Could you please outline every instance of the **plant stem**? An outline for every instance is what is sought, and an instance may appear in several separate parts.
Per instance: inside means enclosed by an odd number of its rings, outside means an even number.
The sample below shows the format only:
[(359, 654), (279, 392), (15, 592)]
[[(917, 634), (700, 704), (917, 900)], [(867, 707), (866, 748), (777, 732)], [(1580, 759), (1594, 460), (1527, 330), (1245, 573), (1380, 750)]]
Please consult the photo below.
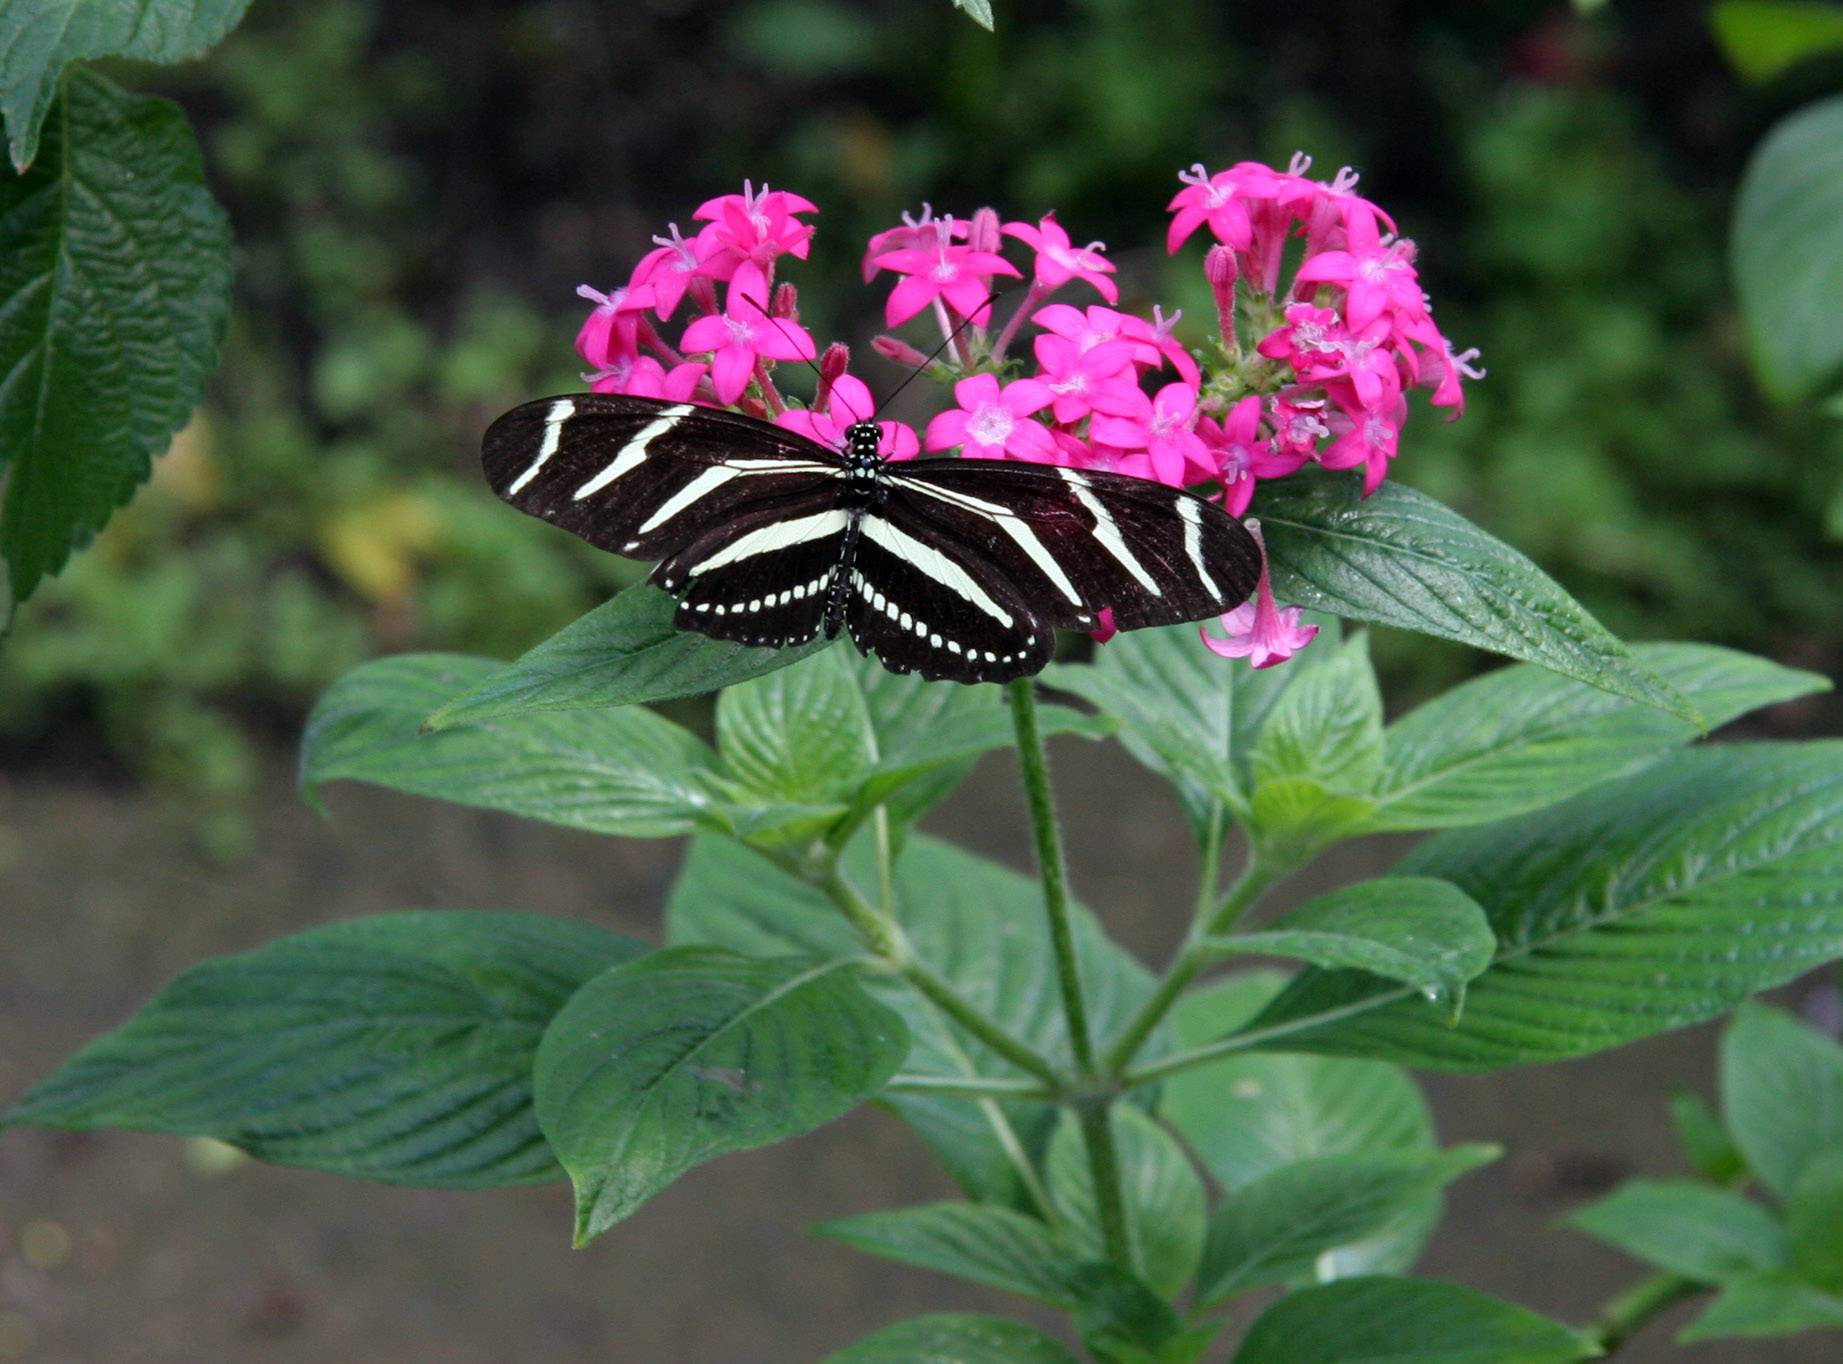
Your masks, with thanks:
[(1653, 1318), (1676, 1303), (1705, 1291), (1706, 1286), (1672, 1273), (1661, 1272), (1637, 1284), (1608, 1303), (1596, 1324), (1587, 1328), (1586, 1332), (1601, 1347), (1602, 1357), (1610, 1356), (1632, 1335)]
[(1054, 808), (1046, 756), (1039, 724), (1032, 681), (1024, 677), (1010, 683), (1010, 697), (1025, 792), (1034, 836), (1048, 926), (1072, 1052), (1080, 1076), (1091, 1080), (1096, 1074), (1094, 1050), (1073, 936), (1064, 857)]
[(1110, 1118), (1111, 1100), (1081, 1102), (1075, 1107), (1088, 1154), (1103, 1245), (1110, 1260), (1124, 1268), (1136, 1270), (1128, 1235), (1118, 1158)]
[(1039, 1079), (1056, 1094), (1064, 1089), (1064, 1078), (1049, 1060), (1008, 1032), (958, 992), (954, 986), (916, 956), (899, 924), (877, 911), (832, 866), (825, 871), (820, 884), (882, 962), (898, 974), (951, 1019), (1005, 1060)]
[(1129, 1065), (1167, 1012), (1212, 957), (1204, 939), (1228, 930), (1267, 887), (1283, 873), (1252, 855), (1220, 904), (1212, 904), (1214, 859), (1206, 842), (1205, 851), (1206, 878), (1186, 940), (1155, 991), (1108, 1049), (1103, 1062), (1107, 1074), (1120, 1075)]
[(1054, 1092), (1032, 1080), (964, 1075), (908, 1074), (899, 1073), (886, 1082), (885, 1090), (906, 1093), (923, 1093), (949, 1097), (981, 1099), (1000, 1098), (1047, 1100), (1054, 1098)]
[(1341, 1019), (1360, 1015), (1411, 996), (1415, 992), (1407, 986), (1385, 991), (1322, 1012), (1257, 1029), (1240, 1032), (1213, 1042), (1160, 1058), (1122, 1076), (1119, 1082), (1122, 1088), (1129, 1089), (1152, 1083), (1173, 1074), (1273, 1041), (1307, 1031)]

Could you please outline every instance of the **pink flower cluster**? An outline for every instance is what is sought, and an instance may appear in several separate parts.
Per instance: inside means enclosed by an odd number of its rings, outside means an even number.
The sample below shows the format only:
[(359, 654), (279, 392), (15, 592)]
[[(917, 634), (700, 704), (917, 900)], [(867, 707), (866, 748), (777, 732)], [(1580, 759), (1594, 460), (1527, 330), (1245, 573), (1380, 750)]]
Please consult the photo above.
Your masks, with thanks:
[[(1380, 485), (1397, 450), (1409, 387), (1431, 387), (1433, 404), (1462, 411), (1461, 379), (1480, 377), (1471, 351), (1456, 355), (1432, 321), (1414, 269), (1414, 248), (1344, 171), (1329, 183), (1309, 179), (1301, 156), (1284, 172), (1249, 162), (1212, 175), (1197, 167), (1181, 175), (1166, 246), (1174, 253), (1202, 227), (1215, 239), (1204, 265), (1217, 305), (1219, 334), (1210, 350), (1193, 355), (1173, 335), (1179, 316), (1121, 311), (1114, 266), (1100, 242), (1077, 246), (1052, 213), (1035, 223), (1005, 222), (990, 208), (963, 219), (923, 211), (872, 237), (862, 260), (863, 279), (894, 275), (884, 314), (891, 330), (930, 314), (943, 338), (933, 357), (893, 334), (874, 339), (879, 356), (951, 381), (954, 405), (934, 416), (922, 437), (903, 423), (881, 422), (883, 455), (899, 460), (927, 450), (1109, 470), (1209, 492), (1234, 516), (1247, 511), (1258, 481), (1288, 476), (1309, 462), (1336, 469), (1364, 466), (1366, 492)], [(799, 320), (796, 288), (774, 278), (781, 257), (807, 258), (817, 206), (798, 195), (745, 184), (743, 194), (715, 197), (694, 212), (701, 229), (687, 240), (674, 225), (615, 291), (580, 291), (596, 305), (576, 338), (593, 389), (733, 407), (837, 447), (848, 424), (872, 418), (876, 406), (841, 344), (820, 351)], [(1282, 661), (1313, 636), (1296, 609), (1275, 606), (1265, 572), (1255, 599), (1223, 617), (1228, 640), (1205, 638), (1219, 654), (1249, 657), (1257, 668)], [(809, 406), (784, 399), (772, 376), (776, 362), (817, 360), (817, 387)], [(662, 330), (687, 298), (698, 312), (672, 344)], [(1302, 262), (1283, 284), (1281, 267), (1291, 241), (1303, 242)], [(1093, 290), (1103, 303), (1050, 302), (1069, 287)], [(1029, 281), (1005, 255), (1008, 241), (1030, 251)], [(994, 332), (995, 303), (1020, 288), (1023, 294)], [(1030, 363), (1017, 365), (1027, 326)]]

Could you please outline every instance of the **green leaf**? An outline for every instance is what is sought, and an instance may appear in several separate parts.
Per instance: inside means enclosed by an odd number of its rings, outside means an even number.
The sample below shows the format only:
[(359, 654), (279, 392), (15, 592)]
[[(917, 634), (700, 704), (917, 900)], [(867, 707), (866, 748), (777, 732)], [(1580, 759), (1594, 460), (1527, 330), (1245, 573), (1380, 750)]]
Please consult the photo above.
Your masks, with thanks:
[(707, 746), (690, 732), (640, 707), (563, 716), (536, 712), (424, 734), (419, 726), (432, 709), (475, 685), (499, 667), (493, 661), (443, 653), (391, 657), (362, 665), (333, 684), (314, 709), (304, 734), (299, 784), (311, 800), (326, 781), (354, 780), (465, 805), (500, 810), (556, 824), (631, 837), (665, 837), (709, 826), (714, 758)]
[(1320, 1255), (1375, 1233), (1412, 1203), (1464, 1173), (1498, 1157), (1498, 1147), (1472, 1144), (1434, 1152), (1402, 1151), (1340, 1154), (1306, 1159), (1278, 1169), (1233, 1192), (1212, 1218), (1198, 1282), (1199, 1301), (1207, 1305), (1248, 1289), (1310, 1276)]
[(1358, 883), (1321, 895), (1263, 930), (1206, 939), (1209, 950), (1292, 957), (1323, 967), (1348, 967), (1399, 981), (1430, 995), (1456, 999), (1465, 984), (1491, 964), (1497, 942), (1483, 908), (1450, 882), (1425, 877), (1401, 876)]
[(1613, 1194), (1568, 1214), (1567, 1224), (1607, 1242), (1640, 1259), (1699, 1282), (1714, 1283), (1785, 1266), (1789, 1254), (1786, 1228), (1765, 1208), (1733, 1191), (1686, 1180), (1632, 1180), (1620, 1186)]
[[(1360, 973), (1305, 971), (1252, 1026), (1279, 1030), (1271, 1044), (1453, 1069), (1480, 1069), (1581, 1055), (1717, 1016), (1760, 989), (1778, 984), (1843, 953), (1843, 743), (1723, 745), (1676, 754), (1639, 774), (1510, 823), (1439, 834), (1409, 853), (1399, 871), (1448, 879), (1486, 908), (1499, 942), (1495, 964), (1469, 984), (1464, 1017), (1453, 1026), (1401, 986), (1388, 986)], [(1723, 1104), (1744, 1152), (1755, 1161), (1732, 1106)]]
[(1843, 290), (1843, 96), (1806, 105), (1779, 123), (1753, 153), (1738, 192), (1731, 241), (1731, 263), (1749, 350), (1758, 379), (1770, 394), (1784, 402), (1817, 397), (1832, 388), (1843, 371), (1843, 312), (1834, 305)]
[(1219, 804), (1239, 811), (1246, 805), (1246, 766), (1259, 724), (1286, 684), (1303, 671), (1310, 654), (1284, 667), (1259, 671), (1227, 666), (1201, 646), (1196, 626), (1187, 624), (1122, 633), (1098, 651), (1092, 664), (1053, 664), (1043, 675), (1045, 683), (1083, 698), (1120, 723), (1120, 740), (1135, 759), (1174, 784), (1195, 832), (1202, 838)]
[(1710, 1307), (1681, 1331), (1677, 1340), (1685, 1345), (1709, 1339), (1786, 1335), (1814, 1329), (1843, 1327), (1843, 1299), (1806, 1283), (1783, 1276), (1762, 1276), (1735, 1280), (1724, 1286)]
[[(169, 64), (197, 57), (225, 36), (240, 20), (250, 0), (11, 0), (0, 12), (0, 115), (7, 128), (12, 165), (22, 174), (36, 157), (39, 133), (60, 76), (68, 62), (114, 57)], [(51, 137), (58, 135), (55, 117)]]
[[(1162, 1083), (1161, 1113), (1181, 1132), (1207, 1170), (1231, 1193), (1282, 1167), (1314, 1156), (1383, 1151), (1433, 1151), (1433, 1121), (1419, 1090), (1403, 1071), (1386, 1063), (1306, 1055), (1247, 1052), (1175, 1074)], [(1370, 1236), (1322, 1255), (1318, 1267), (1328, 1277), (1404, 1271), (1417, 1259), (1439, 1217), (1443, 1200), (1438, 1192), (1428, 1192)], [(1277, 971), (1246, 972), (1183, 999), (1174, 1014), (1179, 1045), (1201, 1045), (1234, 1030), (1257, 1014), (1286, 981)]]
[(1843, 1151), (1831, 1150), (1818, 1155), (1805, 1166), (1794, 1187), (1787, 1208), (1787, 1226), (1791, 1237), (1793, 1264), (1800, 1277), (1831, 1292), (1843, 1287)]
[(1753, 1173), (1782, 1201), (1789, 1199), (1808, 1166), (1825, 1152), (1843, 1149), (1843, 1047), (1783, 1013), (1756, 1003), (1740, 1007), (1722, 1035), (1720, 1047), (1721, 1102), (1727, 1126)]
[(578, 1245), (603, 1232), (695, 1165), (727, 1152), (754, 1148), (804, 1133), (845, 1113), (882, 1086), (908, 1053), (909, 1040), (901, 1019), (862, 991), (845, 961), (755, 960), (711, 948), (670, 948), (600, 974), (580, 989), (546, 1029), (535, 1070), (539, 1122), (576, 1188)]
[[(229, 310), (230, 246), (228, 223), (206, 188), (197, 144), (179, 109), (165, 101), (128, 94), (86, 70), (71, 75), (49, 125), (43, 157), (23, 176), (0, 175), (0, 398), (0, 546), (13, 600), (23, 601), (128, 499), (200, 399), (205, 377), (216, 364)], [(11, 24), (39, 0), (10, 0), (0, 24)], [(20, 60), (8, 45), (0, 32), (0, 63)]]
[(535, 710), (565, 710), (632, 705), (704, 694), (784, 668), (828, 647), (831, 641), (817, 639), (807, 645), (779, 650), (719, 641), (673, 627), (676, 603), (670, 595), (648, 585), (637, 585), (591, 611), (430, 716), (427, 723), (435, 729)]
[(1276, 1302), (1255, 1322), (1232, 1364), (1567, 1364), (1597, 1356), (1599, 1350), (1581, 1334), (1519, 1306), (1443, 1281), (1372, 1277), (1301, 1289)]
[[(1181, 1148), (1157, 1121), (1128, 1103), (1110, 1109), (1122, 1181), (1129, 1244), (1134, 1265), (1150, 1287), (1166, 1296), (1178, 1292), (1194, 1272), (1203, 1247), (1207, 1211), (1203, 1183)], [(1101, 1261), (1107, 1255), (1094, 1196), (1092, 1173), (1079, 1121), (1065, 1110), (1051, 1142), (1046, 1163), (1049, 1193), (1084, 1258)]]
[(989, 32), (994, 31), (994, 17), (990, 0), (953, 0), (955, 7), (966, 13), (974, 22)]
[(773, 801), (818, 803), (835, 799), (864, 778), (875, 760), (869, 716), (850, 663), (842, 651), (833, 650), (725, 689), (718, 699), (716, 722), (719, 751), (731, 776), (750, 794)]
[[(902, 790), (904, 798), (893, 801), (892, 814), (902, 821), (913, 819), (945, 794), (969, 768), (969, 760), (993, 749), (1011, 746), (1015, 740), (1014, 722), (1002, 688), (927, 682), (915, 674), (895, 674), (868, 657), (853, 660), (874, 736), (876, 762), (845, 827), (852, 827), (875, 806)], [(1063, 706), (1039, 706), (1039, 725), (1045, 736), (1068, 733), (1099, 739), (1112, 731), (1114, 722), (1105, 717), (1090, 717)], [(920, 780), (945, 774), (946, 782)]]
[(1723, 0), (1711, 9), (1710, 19), (1713, 32), (1726, 57), (1740, 75), (1751, 82), (1764, 83), (1812, 57), (1843, 50), (1843, 6), (1809, 0)]
[(1061, 1344), (1023, 1324), (983, 1315), (943, 1313), (924, 1316), (893, 1324), (827, 1357), (825, 1364), (1077, 1364), (1074, 1356)]
[(1075, 1281), (1079, 1303), (1074, 1316), (1084, 1344), (1101, 1364), (1196, 1364), (1224, 1323), (1218, 1321), (1187, 1328), (1174, 1307), (1137, 1277), (1109, 1262), (1093, 1262), (1083, 1266)]
[(1670, 1109), (1680, 1148), (1689, 1164), (1706, 1179), (1719, 1184), (1735, 1183), (1746, 1171), (1745, 1162), (1737, 1146), (1717, 1115), (1698, 1095), (1688, 1091), (1678, 1091), (1671, 1096)]
[[(908, 842), (895, 866), (898, 918), (918, 954), (955, 983), (971, 1002), (1017, 1037), (1069, 1064), (1058, 986), (1038, 882), (934, 839), (918, 836)], [(667, 906), (667, 937), (672, 943), (710, 943), (752, 954), (848, 955), (862, 949), (824, 893), (761, 856), (726, 840), (696, 840)], [(969, 1194), (987, 1201), (1017, 1203), (1022, 1192), (1010, 1158), (981, 1106), (969, 1100), (917, 1094), (881, 1096), (928, 1140)], [(903, 1015), (915, 1042), (906, 1068), (923, 1073), (1020, 1078), (1021, 1072), (985, 1049), (897, 978), (866, 982), (875, 995)], [(1102, 1036), (1120, 1030), (1150, 993), (1153, 981), (1140, 963), (1108, 940), (1088, 911), (1076, 908), (1074, 935), (1094, 1028)], [(1044, 1104), (1006, 1102), (1001, 1106), (1028, 1142), (1046, 1139), (1054, 1111)], [(848, 869), (861, 886), (875, 884), (871, 868), (852, 861)]]
[(644, 952), (639, 944), (587, 924), (535, 915), (415, 911), (344, 921), (278, 940), (250, 953), (203, 962), (181, 975), (119, 1029), (98, 1039), (20, 1099), (5, 1121), (80, 1129), (112, 1127), (216, 1137), (262, 1160), (402, 1184), (472, 1188), (561, 1178), (532, 1109), (531, 1068), (544, 1027), (582, 981)]
[(1383, 758), (1382, 705), (1376, 677), (1369, 660), (1367, 635), (1359, 633), (1335, 648), (1327, 658), (1278, 695), (1259, 730), (1251, 757), (1251, 771), (1256, 788), (1269, 781), (1306, 777), (1335, 792), (1366, 796), (1381, 775)]
[(817, 1234), (846, 1243), (855, 1249), (1070, 1309), (1081, 1301), (1075, 1285), (1082, 1258), (1069, 1240), (1039, 1220), (1005, 1207), (958, 1202), (942, 1202), (831, 1220), (814, 1228)]
[(1693, 706), (1632, 658), (1629, 651), (1531, 561), (1435, 500), (1391, 480), (1365, 499), (1360, 475), (1319, 473), (1263, 483), (1254, 508), (1264, 530), (1277, 596), (1351, 619), (1413, 630), (1519, 659), (1697, 721)]
[[(1463, 826), (1494, 821), (1552, 804), (1600, 782), (1630, 773), (1698, 737), (1701, 728), (1687, 721), (1529, 665), (1518, 665), (1463, 683), (1397, 721), (1386, 730), (1387, 765), (1373, 796), (1379, 808), (1363, 822), (1363, 832)], [(1830, 688), (1827, 679), (1738, 652), (1704, 645), (1665, 643), (1634, 646), (1633, 655), (1698, 709), (1711, 729), (1762, 706)]]

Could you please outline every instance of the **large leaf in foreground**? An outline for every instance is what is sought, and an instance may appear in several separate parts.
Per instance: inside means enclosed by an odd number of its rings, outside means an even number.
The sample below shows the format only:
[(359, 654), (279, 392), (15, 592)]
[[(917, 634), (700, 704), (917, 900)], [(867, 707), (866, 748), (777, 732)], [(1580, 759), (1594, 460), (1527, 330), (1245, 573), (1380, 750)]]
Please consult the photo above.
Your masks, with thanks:
[(713, 948), (674, 948), (602, 973), (579, 990), (549, 1026), (539, 1050), (535, 1073), (539, 1122), (576, 1190), (578, 1244), (599, 1235), (693, 1166), (723, 1153), (756, 1147), (801, 1134), (840, 1116), (882, 1086), (908, 1052), (909, 1040), (901, 1019), (863, 991), (847, 961), (757, 960)]
[[(0, 119), (4, 119), (13, 167), (22, 171), (35, 159), (40, 129), (60, 74), (68, 63), (107, 57), (170, 63), (197, 57), (236, 26), (250, 0), (10, 0), (0, 8)], [(54, 118), (52, 138), (60, 131)]]
[(1439, 834), (1411, 853), (1399, 870), (1451, 880), (1486, 909), (1499, 942), (1494, 964), (1469, 984), (1465, 1013), (1456, 1025), (1407, 990), (1355, 972), (1307, 971), (1253, 1023), (1276, 1045), (1458, 1069), (1477, 1069), (1581, 1055), (1720, 1015), (1753, 993), (1843, 955), (1843, 743), (1718, 745), (1672, 756), (1632, 778), (1595, 788), (1563, 804), (1505, 824)]
[(1570, 1364), (1599, 1354), (1592, 1343), (1568, 1327), (1513, 1304), (1446, 1282), (1375, 1277), (1355, 1279), (1295, 1291), (1271, 1306), (1254, 1324), (1232, 1364), (1487, 1364)]
[(1843, 96), (1805, 105), (1776, 126), (1755, 151), (1743, 177), (1736, 202), (1730, 257), (1749, 350), (1761, 383), (1775, 396), (1788, 400), (1819, 396), (1843, 379), (1843, 312), (1836, 305), (1843, 292)]
[[(94, 73), (74, 71), (51, 120), (43, 156), (25, 176), (0, 175), (0, 471), (0, 551), (13, 599), (22, 601), (128, 499), (200, 399), (205, 377), (215, 365), (229, 310), (230, 248), (228, 224), (206, 187), (197, 143), (178, 108), (164, 101), (127, 94)], [(0, 71), (10, 60), (3, 26), (20, 17), (20, 6), (43, 0), (14, 0), (0, 11)], [(16, 150), (24, 133), (13, 124)]]
[(676, 602), (667, 593), (646, 584), (630, 588), (584, 615), (442, 708), (428, 720), (435, 728), (535, 710), (566, 710), (639, 704), (703, 694), (783, 668), (831, 645), (824, 639), (786, 649), (763, 648), (712, 639), (673, 627)]
[(326, 781), (354, 780), (455, 803), (504, 811), (557, 824), (628, 837), (662, 837), (708, 827), (715, 757), (696, 735), (642, 707), (569, 714), (524, 713), (424, 734), (420, 725), (432, 709), (498, 671), (492, 660), (445, 654), (398, 655), (364, 664), (334, 683), (316, 706), (304, 731), (299, 784), (311, 800)]
[[(1409, 713), (1386, 730), (1386, 767), (1372, 795), (1378, 808), (1361, 825), (1364, 832), (1462, 826), (1490, 822), (1555, 803), (1591, 786), (1630, 773), (1698, 737), (1701, 729), (1689, 721), (1530, 665), (1516, 665), (1463, 683)], [(1735, 651), (1700, 644), (1656, 643), (1633, 646), (1634, 657), (1678, 690), (1712, 729), (1759, 707), (1830, 688), (1827, 679)]]
[(1532, 663), (1696, 721), (1695, 708), (1632, 657), (1628, 649), (1524, 556), (1433, 499), (1391, 480), (1366, 499), (1358, 475), (1299, 475), (1262, 484), (1254, 508), (1264, 530), (1278, 596), (1348, 618), (1418, 631)]
[[(1023, 1040), (1068, 1064), (1058, 985), (1037, 881), (931, 838), (917, 836), (905, 848), (895, 867), (898, 917), (918, 954), (954, 983), (973, 1004)], [(710, 943), (753, 954), (843, 955), (863, 950), (837, 910), (821, 891), (758, 854), (727, 840), (701, 839), (695, 842), (668, 905), (667, 936), (673, 943)], [(922, 1132), (970, 1194), (993, 1201), (1018, 1203), (1021, 1191), (1010, 1159), (984, 1106), (965, 1099), (906, 1093), (882, 1097)], [(923, 1073), (1021, 1078), (1021, 1072), (987, 1050), (899, 979), (881, 978), (866, 985), (905, 1018), (915, 1041), (907, 1069)], [(1119, 1030), (1153, 986), (1145, 968), (1105, 937), (1090, 913), (1076, 909), (1075, 942), (1097, 1036)], [(1053, 1111), (1045, 1104), (1005, 1102), (1001, 1107), (1031, 1145), (1046, 1140)], [(863, 885), (875, 884), (867, 859), (847, 858), (852, 875)]]
[(264, 1160), (405, 1184), (478, 1188), (561, 1177), (532, 1112), (531, 1069), (544, 1027), (585, 979), (645, 951), (639, 944), (584, 923), (530, 915), (416, 911), (346, 921), (284, 938), (246, 954), (203, 962), (184, 973), (119, 1029), (97, 1040), (23, 1097), (6, 1120), (72, 1128), (120, 1127), (218, 1137)]

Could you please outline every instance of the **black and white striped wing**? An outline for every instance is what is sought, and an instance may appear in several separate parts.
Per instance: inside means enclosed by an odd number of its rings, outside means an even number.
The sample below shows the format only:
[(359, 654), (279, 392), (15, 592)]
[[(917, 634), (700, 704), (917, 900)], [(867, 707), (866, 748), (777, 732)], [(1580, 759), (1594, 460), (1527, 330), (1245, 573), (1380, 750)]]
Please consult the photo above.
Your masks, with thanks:
[(851, 514), (841, 506), (835, 487), (828, 485), (818, 491), (775, 498), (721, 520), (656, 568), (650, 580), (681, 599), (674, 623), (715, 638), (776, 647), (802, 644), (816, 637), (824, 627), (828, 597), (841, 568)]
[(838, 494), (845, 464), (836, 454), (792, 431), (720, 409), (625, 395), (579, 394), (527, 402), (496, 420), (483, 437), (483, 466), (494, 492), (516, 508), (557, 524), (600, 548), (643, 560), (666, 559), (708, 532), (776, 503)]
[(891, 495), (865, 514), (854, 573), (850, 627), (861, 648), (875, 651), (890, 667), (963, 680), (1003, 680), (1035, 672), (1049, 660), (1055, 628), (1091, 629), (1104, 606), (1122, 630), (1197, 620), (1228, 611), (1249, 597), (1259, 576), (1260, 549), (1240, 522), (1193, 494), (1127, 476), (1002, 461), (943, 459), (895, 465), (886, 470)]

